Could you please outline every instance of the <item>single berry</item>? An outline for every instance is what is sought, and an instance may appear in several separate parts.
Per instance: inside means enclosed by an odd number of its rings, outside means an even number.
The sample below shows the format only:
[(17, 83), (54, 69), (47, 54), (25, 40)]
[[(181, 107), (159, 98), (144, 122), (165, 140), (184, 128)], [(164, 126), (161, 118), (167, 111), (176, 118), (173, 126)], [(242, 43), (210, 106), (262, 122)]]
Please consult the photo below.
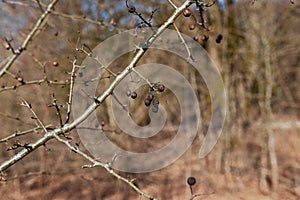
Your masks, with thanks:
[(146, 98), (150, 100), (151, 102), (154, 98), (154, 96), (153, 92), (150, 92), (147, 96)]
[(5, 44), (5, 48), (6, 50), (10, 50), (10, 45), (9, 44)]
[(193, 40), (194, 39), (196, 41), (198, 41), (199, 37), (198, 39), (198, 36), (194, 36)]
[(189, 177), (187, 180), (188, 185), (192, 186), (196, 184), (196, 180), (195, 177)]
[(147, 98), (144, 100), (145, 106), (149, 107), (147, 106), (150, 106), (152, 100), (151, 100)]
[(130, 89), (126, 89), (126, 96), (130, 97), (131, 95), (131, 90)]
[(22, 82), (24, 81), (22, 77), (20, 76), (18, 76), (17, 79), (17, 81)]
[(165, 86), (163, 84), (159, 84), (157, 87), (157, 89), (159, 92), (163, 92), (165, 90)]
[(136, 99), (137, 97), (137, 93), (135, 92), (131, 92), (131, 95), (130, 95), (132, 99)]
[(130, 13), (134, 13), (136, 10), (137, 9), (133, 6), (129, 6), (128, 9), (129, 14)]
[(216, 43), (219, 43), (217, 44), (221, 43), (221, 41), (223, 38), (224, 37), (220, 34), (219, 34), (216, 39)]
[(53, 61), (52, 64), (52, 66), (57, 67), (59, 66), (59, 63), (55, 61)]
[(207, 41), (209, 38), (209, 36), (204, 34), (204, 35), (201, 36), (201, 40), (203, 41)]
[(153, 105), (156, 106), (158, 106), (159, 105), (159, 101), (156, 99), (153, 100)]
[(195, 29), (195, 25), (190, 25), (189, 28), (190, 30), (194, 30)]
[(187, 8), (183, 10), (183, 15), (186, 17), (190, 17), (191, 13), (190, 9)]
[(153, 113), (157, 113), (158, 111), (158, 104), (157, 106), (153, 106), (151, 109)]

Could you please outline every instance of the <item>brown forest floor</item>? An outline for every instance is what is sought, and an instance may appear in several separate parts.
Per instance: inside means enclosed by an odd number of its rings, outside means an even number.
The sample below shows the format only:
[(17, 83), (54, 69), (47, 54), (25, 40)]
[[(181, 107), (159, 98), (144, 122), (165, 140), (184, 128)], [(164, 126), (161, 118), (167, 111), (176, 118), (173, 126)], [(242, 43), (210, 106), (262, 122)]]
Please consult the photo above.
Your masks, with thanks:
[[(193, 189), (195, 193), (205, 193), (214, 192), (214, 194), (202, 196), (195, 199), (218, 200), (253, 200), (257, 199), (262, 200), (276, 199), (293, 200), (300, 199), (300, 140), (299, 129), (274, 130), (276, 139), (276, 151), (278, 159), (279, 171), (279, 187), (275, 193), (264, 193), (259, 188), (259, 171), (260, 148), (258, 134), (254, 128), (249, 128), (236, 143), (230, 153), (229, 158), (231, 166), (231, 173), (227, 175), (224, 174), (223, 165), (224, 158), (221, 163), (221, 168), (218, 169), (217, 155), (223, 144), (220, 139), (212, 153), (206, 159), (201, 160), (197, 157), (200, 144), (196, 139), (192, 146), (181, 158), (171, 165), (161, 170), (145, 174), (122, 174), (130, 178), (135, 178), (135, 181), (140, 188), (159, 199), (179, 199), (177, 200), (189, 199), (190, 191), (186, 183), (187, 177), (191, 175), (197, 178), (197, 182)], [(86, 169), (82, 169), (81, 166), (88, 163), (79, 156), (53, 141), (50, 141), (46, 148), (41, 148), (7, 171), (4, 177), (9, 180), (0, 183), (0, 199), (4, 200), (15, 199), (21, 200), (26, 199), (113, 199), (119, 200), (132, 199), (141, 199), (138, 195), (124, 183), (110, 176), (107, 172), (100, 168)], [(40, 171), (47, 171), (43, 174), (33, 174)]]

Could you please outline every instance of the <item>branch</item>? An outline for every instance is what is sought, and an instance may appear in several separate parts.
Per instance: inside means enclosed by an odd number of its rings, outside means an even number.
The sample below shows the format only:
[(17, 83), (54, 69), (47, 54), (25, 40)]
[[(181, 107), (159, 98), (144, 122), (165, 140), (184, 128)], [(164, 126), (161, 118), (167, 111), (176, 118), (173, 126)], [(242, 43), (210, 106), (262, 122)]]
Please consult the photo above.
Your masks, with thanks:
[[(55, 138), (59, 140), (58, 137), (60, 135), (70, 131), (73, 129), (86, 119), (87, 119), (90, 114), (94, 112), (97, 107), (102, 103), (103, 103), (106, 98), (111, 95), (114, 89), (132, 70), (145, 53), (150, 45), (154, 42), (159, 35), (172, 24), (173, 24), (175, 20), (182, 12), (185, 8), (190, 6), (194, 2), (189, 0), (186, 1), (179, 7), (174, 12), (162, 26), (158, 28), (156, 32), (154, 32), (152, 36), (148, 39), (144, 46), (138, 49), (129, 65), (119, 74), (111, 84), (103, 93), (103, 94), (96, 98), (95, 100), (86, 110), (81, 116), (77, 118), (70, 124), (66, 124), (62, 127), (57, 128), (49, 132), (46, 131), (43, 137), (39, 139), (35, 142), (30, 144), (27, 144), (25, 148), (9, 159), (0, 164), (0, 173), (13, 165), (25, 157), (31, 152), (35, 150), (39, 147), (46, 144), (50, 139)], [(101, 164), (96, 161), (98, 165), (106, 169), (110, 173), (119, 179), (125, 182), (131, 186), (135, 190), (141, 194), (139, 189), (131, 182), (119, 175), (115, 173), (109, 166)], [(90, 157), (83, 156), (91, 161)], [(147, 198), (154, 199), (148, 195)], [(52, 4), (56, 2), (57, 1), (53, 1)], [(49, 10), (50, 4), (47, 10)]]
[(44, 24), (43, 22), (45, 21), (51, 10), (55, 5), (58, 1), (59, 0), (52, 0), (52, 1), (44, 12), (40, 17), (36, 23), (34, 27), (31, 31), (27, 36), (25, 40), (21, 46), (20, 50), (14, 54), (10, 56), (8, 61), (0, 71), (0, 77), (2, 77), (8, 70), (14, 62), (22, 53), (27, 47), (30, 42), (37, 33), (41, 28)]
[(73, 92), (74, 80), (76, 76), (76, 70), (77, 66), (76, 64), (77, 60), (75, 59), (73, 62), (73, 66), (71, 74), (70, 85), (69, 97), (67, 105), (67, 112), (65, 124), (69, 122), (70, 118), (71, 111), (71, 107), (73, 95), (72, 94)]
[(69, 142), (61, 138), (57, 135), (54, 135), (55, 139), (62, 143), (63, 143), (70, 149), (74, 152), (80, 155), (94, 164), (92, 165), (84, 165), (83, 168), (90, 168), (100, 166), (103, 168), (112, 175), (118, 179), (126, 183), (127, 184), (138, 193), (143, 196), (149, 199), (154, 200), (156, 199), (144, 192), (136, 186), (133, 182), (134, 181), (129, 180), (118, 174), (109, 166), (113, 163), (103, 163), (96, 160), (86, 154), (80, 150), (76, 147), (72, 146)]
[[(36, 127), (28, 130), (22, 131), (14, 131), (16, 132), (4, 138), (0, 139), (0, 143), (7, 142), (7, 141), (17, 137), (20, 136), (28, 134), (32, 132), (37, 132), (39, 129), (43, 129), (43, 127), (39, 126)], [(46, 129), (53, 127), (52, 125), (48, 125), (44, 127), (48, 128)]]

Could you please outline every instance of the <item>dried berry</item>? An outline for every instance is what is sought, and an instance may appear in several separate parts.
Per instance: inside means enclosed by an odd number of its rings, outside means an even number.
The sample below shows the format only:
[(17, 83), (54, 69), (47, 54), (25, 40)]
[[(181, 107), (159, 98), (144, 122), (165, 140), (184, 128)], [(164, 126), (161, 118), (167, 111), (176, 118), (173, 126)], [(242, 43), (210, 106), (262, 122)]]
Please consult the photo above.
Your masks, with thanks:
[(159, 105), (159, 101), (156, 99), (153, 100), (153, 105), (156, 106), (158, 106)]
[(20, 76), (19, 75), (16, 79), (18, 80), (16, 81), (23, 83), (24, 81), (24, 79)]
[(57, 67), (59, 66), (59, 63), (57, 61), (53, 61), (52, 64), (52, 66)]
[(223, 38), (224, 37), (220, 34), (219, 34), (216, 39), (216, 43), (219, 43), (217, 44), (221, 43), (221, 41)]
[(6, 50), (10, 50), (10, 48), (11, 48), (9, 44), (6, 44), (4, 45)]
[(151, 111), (155, 113), (159, 112), (158, 111), (158, 105), (156, 106), (152, 106)]
[(203, 41), (207, 41), (209, 38), (209, 36), (204, 34), (204, 35), (201, 36), (201, 40)]
[(196, 184), (196, 180), (195, 177), (189, 177), (187, 180), (188, 185), (192, 186)]
[(131, 95), (130, 95), (132, 99), (136, 99), (137, 97), (137, 93), (135, 92), (131, 92)]
[(126, 96), (130, 97), (131, 95), (131, 90), (130, 89), (126, 89)]
[(187, 8), (183, 10), (183, 15), (186, 17), (190, 17), (191, 13), (190, 9)]
[(194, 36), (194, 38), (192, 38), (196, 41), (198, 41), (198, 36)]
[(144, 100), (145, 106), (149, 107), (147, 106), (150, 106), (152, 100), (151, 100), (148, 98), (147, 98)]
[(165, 90), (165, 86), (163, 84), (159, 84), (157, 87), (157, 89), (159, 92), (163, 92)]
[(136, 10), (137, 9), (133, 6), (129, 6), (128, 9), (129, 14), (130, 13), (134, 13)]
[(190, 25), (189, 28), (190, 30), (194, 30), (195, 29), (195, 25)]

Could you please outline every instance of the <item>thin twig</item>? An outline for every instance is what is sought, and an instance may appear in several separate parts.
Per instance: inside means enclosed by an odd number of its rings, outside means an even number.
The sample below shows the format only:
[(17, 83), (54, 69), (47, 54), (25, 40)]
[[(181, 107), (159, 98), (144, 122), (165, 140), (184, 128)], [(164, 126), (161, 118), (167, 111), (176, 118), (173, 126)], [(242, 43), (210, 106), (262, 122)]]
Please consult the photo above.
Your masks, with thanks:
[[(4, 138), (0, 139), (0, 143), (6, 142), (10, 140), (19, 136), (22, 136), (33, 132), (37, 132), (39, 130), (44, 128), (40, 126), (38, 126), (36, 127), (28, 130), (22, 131), (17, 131), (14, 133)], [(44, 127), (46, 127), (46, 129), (52, 128), (50, 127), (54, 127), (52, 125), (48, 125)]]
[(54, 135), (55, 139), (56, 139), (60, 142), (63, 143), (70, 149), (74, 152), (80, 155), (94, 164), (92, 165), (85, 165), (84, 168), (90, 168), (100, 166), (103, 168), (112, 175), (118, 179), (126, 183), (127, 184), (138, 193), (143, 196), (149, 199), (155, 200), (155, 198), (154, 198), (143, 191), (136, 186), (133, 182), (118, 174), (110, 167), (111, 163), (104, 163), (96, 160), (86, 154), (80, 150), (76, 147), (72, 146), (69, 142), (61, 138), (57, 135)]
[(47, 129), (46, 128), (35, 112), (32, 108), (31, 104), (30, 104), (25, 100), (23, 98), (21, 105), (26, 106), (31, 112), (34, 116), (34, 119), (37, 120), (37, 121), (44, 130), (46, 134), (47, 133)]
[(178, 9), (178, 7), (171, 1), (173, 0), (167, 0), (172, 6), (173, 8)]
[(124, 110), (127, 112), (128, 112), (127, 108), (125, 107), (127, 106), (122, 104), (122, 103), (115, 94), (116, 93), (112, 93), (112, 95), (113, 97), (122, 108)]
[(15, 90), (20, 87), (22, 86), (31, 85), (39, 85), (45, 82), (50, 85), (68, 85), (69, 83), (69, 81), (68, 80), (64, 81), (56, 81), (48, 80), (47, 77), (42, 78), (44, 79), (39, 80), (25, 81), (22, 83), (11, 86), (4, 86), (0, 88), (0, 93), (6, 91), (11, 90)]
[(179, 36), (187, 51), (188, 55), (188, 59), (187, 59), (189, 63), (189, 60), (195, 61), (194, 60), (193, 56), (192, 58), (192, 53), (191, 55), (190, 49), (182, 36), (182, 35), (179, 30), (175, 23), (173, 25)]
[(97, 64), (100, 64), (101, 68), (105, 69), (108, 73), (115, 77), (118, 76), (116, 74), (103, 64), (102, 63), (97, 56), (96, 58), (93, 59), (95, 60), (99, 63)]
[(145, 77), (136, 70), (134, 68), (131, 70), (135, 73), (148, 84), (151, 89), (153, 87), (153, 83), (152, 85), (151, 82)]
[(53, 92), (52, 96), (53, 100), (52, 99), (52, 104), (48, 106), (51, 107), (55, 107), (57, 115), (60, 125), (61, 128), (63, 126), (62, 117), (61, 115), (60, 108), (57, 103), (57, 98), (56, 100), (55, 95)]
[(68, 123), (69, 123), (71, 111), (71, 107), (73, 96), (72, 94), (73, 92), (74, 83), (76, 75), (76, 67), (77, 69), (76, 60), (77, 62), (76, 58), (73, 62), (73, 66), (71, 74), (70, 85), (69, 97), (67, 105), (67, 112), (65, 124)]

